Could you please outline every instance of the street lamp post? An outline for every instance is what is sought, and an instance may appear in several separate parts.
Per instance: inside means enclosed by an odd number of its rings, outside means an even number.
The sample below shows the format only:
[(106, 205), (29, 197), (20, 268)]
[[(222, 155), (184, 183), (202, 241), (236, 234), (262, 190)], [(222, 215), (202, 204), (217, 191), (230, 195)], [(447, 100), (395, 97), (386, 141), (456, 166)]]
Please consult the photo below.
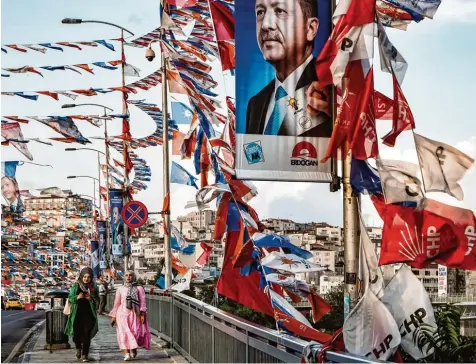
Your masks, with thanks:
[[(124, 45), (124, 31), (128, 33), (132, 36), (135, 34), (125, 28), (113, 23), (103, 21), (95, 20), (85, 20), (74, 18), (64, 18), (62, 21), (63, 24), (73, 24), (92, 23), (103, 24), (107, 25), (112, 26), (121, 30), (121, 49), (122, 63), (121, 67), (122, 71), (122, 86), (125, 87), (125, 68)], [(126, 198), (126, 204), (127, 202), (127, 188), (128, 184), (127, 167), (127, 143), (125, 139), (123, 142), (124, 170), (124, 183), (123, 187), (124, 195)], [(126, 250), (128, 245), (128, 230), (127, 225), (124, 224), (124, 237), (125, 239), (124, 250)], [(126, 94), (123, 92), (123, 114), (126, 114), (127, 108)], [(128, 265), (129, 261), (129, 255), (124, 253), (124, 270), (127, 270)], [(124, 126), (125, 119), (123, 119), (123, 124)], [(109, 167), (109, 159), (107, 163)], [(107, 138), (106, 140), (106, 146), (107, 144)]]
[(101, 154), (105, 156), (105, 153), (95, 149), (91, 148), (65, 148), (65, 151), (74, 151), (87, 150), (97, 152), (98, 164), (98, 171), (99, 191), (99, 200), (98, 198), (99, 206), (99, 212), (102, 218), (101, 201), (101, 194), (100, 190), (101, 186), (101, 173), (100, 154)]
[[(162, 102), (163, 124), (162, 138), (163, 142), (162, 144), (163, 150), (163, 187), (164, 199), (168, 196), (170, 192), (169, 169), (169, 148), (168, 141), (169, 143), (168, 128), (168, 106), (167, 83), (167, 60), (164, 52), (161, 52), (162, 89)], [(164, 219), (164, 233), (165, 263), (164, 261), (165, 269), (165, 288), (169, 287), (172, 283), (172, 257), (170, 233), (170, 211), (163, 211)], [(145, 57), (151, 62), (155, 57), (155, 53), (150, 46), (157, 41), (151, 41), (145, 55)], [(165, 36), (163, 32), (160, 37)], [(169, 207), (171, 205), (169, 199)]]

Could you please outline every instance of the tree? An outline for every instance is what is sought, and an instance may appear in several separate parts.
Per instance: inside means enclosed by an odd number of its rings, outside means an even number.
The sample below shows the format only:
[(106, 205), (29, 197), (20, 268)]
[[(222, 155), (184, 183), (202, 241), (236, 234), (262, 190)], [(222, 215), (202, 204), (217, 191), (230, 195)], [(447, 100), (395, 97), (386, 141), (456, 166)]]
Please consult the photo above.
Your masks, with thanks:
[(329, 293), (324, 296), (324, 298), (333, 308), (333, 310), (316, 323), (313, 324), (314, 328), (332, 333), (341, 328), (342, 328), (344, 321), (344, 283), (338, 286), (331, 289)]
[[(435, 318), (437, 326), (436, 330), (430, 324), (423, 324), (413, 333), (413, 340), (422, 352), (433, 349), (435, 351), (430, 356), (419, 362), (446, 363), (476, 362), (476, 338), (472, 337), (465, 337), (460, 334), (460, 328), (461, 312), (459, 306), (450, 305), (446, 305), (438, 308), (435, 312)], [(408, 355), (404, 354), (404, 362), (409, 361), (414, 361)]]

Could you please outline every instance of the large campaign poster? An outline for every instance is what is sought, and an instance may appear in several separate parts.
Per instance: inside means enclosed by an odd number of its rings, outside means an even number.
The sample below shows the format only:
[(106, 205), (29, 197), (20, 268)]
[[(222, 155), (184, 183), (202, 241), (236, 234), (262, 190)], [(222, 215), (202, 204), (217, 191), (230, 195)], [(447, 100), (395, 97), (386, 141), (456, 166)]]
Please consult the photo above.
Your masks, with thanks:
[(123, 256), (124, 244), (124, 226), (121, 215), (122, 210), (123, 206), (123, 191), (119, 189), (109, 189), (109, 196), (111, 216), (111, 222), (110, 222), (112, 242), (112, 254), (116, 256)]
[(316, 60), (331, 32), (332, 0), (249, 0), (236, 2), (235, 16), (236, 20), (236, 97), (237, 101), (236, 168), (237, 177), (241, 179), (307, 181), (328, 182), (332, 180), (332, 161), (320, 163), (326, 152), (333, 128), (333, 106), (332, 88), (321, 88), (315, 69)]
[(99, 220), (96, 222), (97, 226), (98, 239), (99, 251), (99, 268), (102, 269), (106, 269), (107, 265), (106, 266), (107, 256), (106, 254), (107, 250), (107, 238), (106, 221)]
[(100, 269), (99, 264), (99, 256), (98, 241), (92, 241), (91, 239), (90, 243), (91, 255), (91, 260), (90, 258), (91, 263), (91, 267), (93, 271), (94, 278), (98, 278)]
[(20, 162), (16, 161), (10, 161), (6, 162), (2, 162), (1, 190), (2, 196), (6, 204), (9, 208), (10, 212), (21, 214), (25, 211), (24, 205), (16, 177), (16, 170)]

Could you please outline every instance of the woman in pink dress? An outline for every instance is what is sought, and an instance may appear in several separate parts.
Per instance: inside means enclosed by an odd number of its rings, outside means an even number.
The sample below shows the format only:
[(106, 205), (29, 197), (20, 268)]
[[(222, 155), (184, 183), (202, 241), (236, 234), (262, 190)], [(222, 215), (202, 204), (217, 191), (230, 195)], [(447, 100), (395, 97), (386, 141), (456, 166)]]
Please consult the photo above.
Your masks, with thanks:
[(147, 311), (145, 293), (144, 289), (135, 282), (135, 276), (133, 271), (127, 271), (124, 276), (124, 284), (117, 289), (115, 297), (114, 308), (109, 314), (112, 318), (111, 325), (117, 324), (117, 339), (120, 349), (123, 350), (125, 355), (124, 360), (129, 361), (137, 356), (137, 348), (142, 348), (150, 350), (150, 343), (151, 339), (150, 332), (146, 316)]

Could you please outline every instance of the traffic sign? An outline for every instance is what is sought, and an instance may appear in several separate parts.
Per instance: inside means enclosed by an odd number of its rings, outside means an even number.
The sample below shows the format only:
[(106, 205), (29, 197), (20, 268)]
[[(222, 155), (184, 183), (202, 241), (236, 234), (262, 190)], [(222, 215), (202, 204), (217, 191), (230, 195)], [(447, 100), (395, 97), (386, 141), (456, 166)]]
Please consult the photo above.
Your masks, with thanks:
[(147, 222), (148, 216), (148, 211), (145, 205), (138, 201), (131, 201), (124, 206), (122, 210), (122, 219), (126, 225), (132, 228), (137, 228), (143, 225)]

